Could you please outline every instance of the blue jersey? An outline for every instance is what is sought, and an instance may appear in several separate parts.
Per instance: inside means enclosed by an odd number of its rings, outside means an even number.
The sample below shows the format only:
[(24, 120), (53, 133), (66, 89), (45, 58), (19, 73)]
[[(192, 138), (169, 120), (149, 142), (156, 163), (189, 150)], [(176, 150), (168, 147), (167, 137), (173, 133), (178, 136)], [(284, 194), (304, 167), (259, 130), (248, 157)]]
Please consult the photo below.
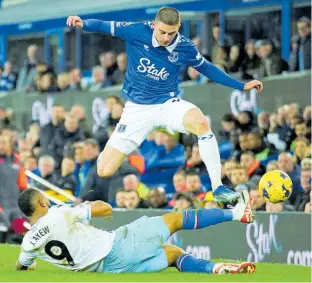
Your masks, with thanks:
[[(180, 91), (178, 86), (180, 69), (183, 65), (191, 66), (204, 73), (204, 75), (211, 77), (208, 73), (215, 71), (215, 76), (223, 73), (226, 79), (231, 78), (230, 84), (223, 84), (240, 89), (244, 88), (242, 83), (230, 77), (204, 59), (193, 42), (182, 35), (178, 33), (173, 41), (169, 46), (165, 47), (160, 46), (155, 37), (152, 22), (139, 22), (135, 23), (123, 22), (105, 22), (97, 20), (85, 20), (83, 23), (83, 29), (87, 31), (92, 31), (109, 33), (126, 41), (126, 49), (128, 57), (128, 64), (124, 84), (122, 90), (122, 95), (125, 99), (138, 104), (160, 104), (174, 97), (179, 96)], [(207, 62), (209, 65), (209, 71), (207, 68)]]

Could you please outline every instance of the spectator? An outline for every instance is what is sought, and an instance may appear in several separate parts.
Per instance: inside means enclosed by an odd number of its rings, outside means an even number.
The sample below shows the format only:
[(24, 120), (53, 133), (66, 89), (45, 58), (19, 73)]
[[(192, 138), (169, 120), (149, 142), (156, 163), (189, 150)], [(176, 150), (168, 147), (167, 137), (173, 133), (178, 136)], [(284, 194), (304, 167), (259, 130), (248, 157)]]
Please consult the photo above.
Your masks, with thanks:
[(288, 68), (287, 63), (281, 59), (281, 57), (274, 52), (273, 49), (272, 43), (268, 40), (263, 40), (260, 47), (259, 48), (258, 54), (261, 60), (258, 73), (259, 77), (266, 77), (280, 74)]
[(69, 87), (71, 91), (81, 91), (82, 89), (81, 81), (82, 79), (81, 70), (77, 68), (71, 70), (69, 74), (70, 85)]
[(35, 45), (29, 45), (27, 49), (27, 58), (22, 69), (20, 71), (18, 76), (17, 87), (17, 91), (27, 91), (31, 90), (34, 83), (34, 81), (36, 74), (36, 66), (38, 62), (38, 47)]
[(118, 67), (116, 60), (116, 53), (113, 51), (107, 51), (109, 52), (104, 52), (100, 54), (99, 59), (101, 68), (104, 70), (108, 80), (110, 81), (113, 74)]
[(303, 118), (309, 130), (310, 133), (311, 131), (311, 116), (312, 114), (311, 105), (309, 105), (305, 107), (304, 110), (303, 114)]
[(229, 72), (234, 73), (238, 72), (240, 69), (242, 62), (242, 54), (240, 46), (237, 44), (231, 46), (230, 51), (229, 57), (228, 68)]
[(147, 199), (147, 201), (149, 208), (160, 209), (164, 209), (168, 208), (168, 203), (165, 192), (164, 188), (160, 187), (157, 188), (151, 191)]
[[(242, 152), (248, 150), (249, 148), (249, 144), (248, 133), (246, 132), (244, 132), (239, 134), (239, 144), (236, 148), (232, 154), (232, 159), (233, 159), (238, 162), (240, 161), (240, 159)], [(233, 136), (231, 139), (233, 140)]]
[(266, 145), (263, 139), (263, 138), (262, 134), (258, 131), (257, 130), (250, 132), (248, 135), (248, 148), (255, 154), (255, 158), (259, 161), (264, 161), (268, 159), (271, 156), (275, 155), (277, 152), (273, 145), (269, 144), (270, 145)]
[(228, 60), (229, 48), (225, 46), (219, 46), (217, 50), (217, 55), (216, 53), (215, 61), (212, 61), (216, 66), (220, 68), (220, 66), (223, 71), (227, 72), (228, 68)]
[(100, 178), (97, 173), (97, 167), (96, 169), (97, 162), (97, 158), (99, 154), (99, 147), (97, 143), (94, 139), (88, 139), (84, 141), (83, 150), (85, 160), (79, 174), (80, 180), (81, 189), (77, 203), (79, 203), (86, 200), (91, 201), (99, 199), (108, 202), (108, 195), (109, 191), (110, 179), (105, 178)]
[(243, 152), (240, 159), (240, 164), (247, 169), (247, 171), (249, 178), (256, 175), (260, 177), (265, 173), (265, 167), (257, 160), (256, 159), (254, 153), (250, 151), (245, 151), (247, 152)]
[(311, 20), (305, 17), (301, 17), (297, 22), (297, 28), (299, 36), (299, 37), (292, 51), (290, 58), (289, 65), (290, 63), (289, 70), (292, 71), (301, 71), (311, 69)]
[(309, 140), (304, 137), (300, 137), (295, 140), (294, 159), (295, 163), (299, 166), (304, 158), (311, 157), (311, 146)]
[(123, 191), (120, 191), (116, 193), (116, 206), (119, 208), (125, 208), (125, 201), (127, 192)]
[(201, 197), (206, 194), (200, 194), (203, 192), (207, 192), (207, 189), (202, 185), (199, 174), (194, 172), (188, 172), (186, 175), (186, 191), (193, 194), (195, 196), (200, 198)]
[(236, 122), (235, 117), (230, 113), (226, 113), (228, 114), (224, 114), (221, 121), (222, 126), (222, 130), (219, 133), (220, 136), (222, 141), (230, 141), (230, 135), (231, 131), (235, 129)]
[(110, 117), (109, 118), (108, 123), (108, 127), (116, 127), (117, 123), (118, 124), (121, 117), (123, 111), (124, 105), (121, 101), (117, 101), (117, 102), (113, 104)]
[[(138, 169), (137, 168), (131, 161), (130, 163), (131, 157), (132, 157), (137, 154), (136, 151), (131, 154), (125, 159), (124, 160), (119, 168), (115, 173), (110, 179), (110, 182), (108, 196), (108, 200), (111, 201), (115, 200), (115, 197), (117, 192), (123, 185), (123, 181), (125, 176), (130, 175), (138, 175), (139, 173)], [(139, 160), (139, 158), (137, 155), (136, 158), (137, 156)]]
[(262, 197), (258, 189), (258, 188), (259, 187), (250, 190), (250, 197), (251, 197), (253, 201), (252, 202), (252, 210), (259, 211), (266, 211), (266, 202), (263, 196)]
[[(86, 179), (89, 172), (92, 167), (96, 166), (97, 160), (98, 157), (100, 152), (99, 147), (99, 146), (96, 140), (92, 139), (88, 139), (83, 142), (83, 143), (77, 145), (77, 149), (76, 147), (75, 152), (76, 162), (78, 159), (80, 166), (75, 165), (79, 168), (79, 172), (78, 177), (79, 175), (80, 185), (83, 187), (85, 184)], [(80, 147), (82, 151), (80, 154), (79, 151)]]
[(125, 208), (129, 209), (130, 210), (140, 208), (146, 208), (146, 207), (143, 202), (144, 201), (140, 199), (138, 193), (135, 191), (130, 191), (125, 194), (125, 198), (124, 202)]
[(0, 134), (0, 153), (2, 161), (3, 162), (5, 162), (9, 164), (19, 164), (19, 157), (14, 150), (13, 145), (13, 140), (11, 136), (6, 135), (2, 134), (1, 136)]
[(231, 178), (231, 186), (234, 190), (239, 184), (246, 183), (250, 180), (249, 179), (248, 174), (246, 168), (243, 167), (239, 165), (237, 165), (232, 169)]
[(308, 126), (304, 120), (300, 120), (296, 123), (295, 128), (295, 133), (297, 138), (305, 138), (309, 140), (311, 143), (311, 137)]
[(39, 82), (38, 88), (39, 92), (44, 93), (50, 93), (57, 92), (57, 88), (55, 82), (55, 78), (53, 74), (51, 73), (46, 73), (44, 74), (43, 74)]
[(237, 159), (237, 155), (239, 161), (241, 149), (240, 148), (239, 141), (239, 137), (241, 133), (242, 132), (238, 129), (234, 128), (230, 133), (230, 142), (233, 148), (231, 154), (231, 158), (235, 160)]
[(126, 54), (127, 53), (120, 53), (117, 57), (117, 63), (118, 69), (116, 69), (112, 75), (112, 84), (114, 85), (118, 85), (123, 84), (128, 62), (128, 58)]
[[(44, 155), (40, 157), (38, 162), (39, 174), (40, 177), (53, 184), (57, 181), (57, 178), (55, 174), (55, 161), (53, 157), (48, 155)], [(36, 182), (35, 186), (39, 188), (45, 190), (47, 190), (50, 189), (41, 184), (37, 184)], [(55, 192), (51, 190), (50, 193), (51, 193)]]
[(245, 45), (245, 50), (246, 54), (244, 59), (242, 63), (243, 79), (252, 79), (253, 77), (260, 65), (260, 59), (256, 53), (255, 43), (254, 40), (249, 40)]
[(310, 158), (305, 158), (302, 160), (300, 165), (302, 170), (307, 169), (311, 169), (312, 167), (312, 159)]
[(255, 126), (254, 121), (254, 114), (250, 111), (244, 111), (240, 113), (239, 114), (237, 118), (237, 119), (239, 123), (238, 128), (243, 132), (251, 131)]
[(77, 117), (79, 121), (79, 127), (83, 132), (84, 136), (87, 138), (91, 138), (92, 135), (89, 129), (86, 118), (85, 109), (82, 105), (76, 104), (71, 107), (70, 114)]
[(52, 106), (51, 115), (51, 121), (46, 125), (41, 128), (40, 133), (40, 142), (41, 152), (45, 155), (48, 151), (48, 147), (55, 134), (56, 130), (62, 126), (65, 117), (65, 113), (64, 106), (59, 104), (55, 104)]
[[(146, 172), (148, 173), (149, 171), (156, 170), (172, 168), (178, 168), (183, 165), (184, 165), (185, 161), (184, 153), (184, 149), (182, 145), (178, 143), (178, 134), (176, 133), (172, 135), (165, 131), (164, 142), (164, 146), (158, 146), (153, 155), (148, 159), (145, 156), (146, 166)], [(172, 180), (173, 174), (170, 179)]]
[(278, 162), (276, 161), (272, 161), (268, 162), (268, 163), (266, 167), (266, 172), (272, 171), (274, 170), (278, 170)]
[(79, 127), (79, 122), (77, 117), (71, 114), (67, 114), (67, 115), (65, 119), (64, 125), (63, 125), (56, 129), (55, 134), (51, 141), (49, 145), (49, 150), (54, 157), (56, 161), (56, 168), (59, 168), (64, 152), (64, 147), (67, 146), (67, 147), (71, 145), (76, 142), (82, 141), (85, 137), (82, 130)]
[(263, 112), (265, 111), (261, 112), (260, 112), (257, 117), (257, 124), (261, 134), (265, 137), (266, 137), (269, 131), (270, 125), (270, 114), (267, 112)]
[(305, 211), (305, 209), (306, 205), (310, 202), (311, 184), (311, 171), (310, 169), (306, 169), (301, 171), (301, 176), (300, 178), (301, 186), (303, 190), (304, 191), (298, 194), (294, 203), (294, 207), (296, 211)]
[(147, 199), (149, 195), (151, 190), (145, 185), (141, 182), (139, 180), (137, 176), (133, 174), (132, 174), (124, 177), (123, 182), (124, 191), (128, 191), (126, 192), (132, 191), (136, 191), (141, 199)]
[(176, 172), (173, 177), (173, 181), (174, 187), (176, 192), (181, 193), (186, 192), (186, 174), (184, 170), (180, 170)]
[(12, 114), (13, 114), (11, 110), (10, 109), (6, 109), (3, 105), (0, 104), (0, 133), (5, 134), (3, 131), (6, 129), (10, 131), (10, 132), (15, 128), (15, 124), (13, 120)]
[(296, 198), (299, 192), (303, 192), (300, 183), (300, 167), (293, 162), (293, 158), (291, 154), (287, 152), (281, 152), (278, 158), (278, 169), (288, 174), (292, 180), (293, 184), (293, 190), (292, 194), (289, 199), (291, 204), (293, 205)]
[(199, 149), (198, 145), (196, 144), (197, 145), (193, 145), (191, 158), (186, 161), (185, 170), (186, 171), (196, 171), (198, 174), (203, 175), (208, 175), (208, 173), (205, 165), (200, 156)]
[(37, 158), (33, 155), (31, 155), (27, 157), (24, 163), (24, 166), (25, 170), (28, 170), (32, 172), (37, 175), (40, 175), (40, 172), (38, 168), (38, 163)]
[(68, 73), (59, 73), (57, 77), (57, 85), (58, 91), (63, 92), (70, 91), (70, 78)]
[(1, 76), (0, 77), (0, 91), (11, 91), (14, 89), (15, 89), (17, 77), (17, 74), (13, 72), (13, 68), (11, 62), (7, 61), (4, 65), (4, 69)]
[(95, 66), (94, 68), (93, 66), (92, 73), (93, 82), (91, 85), (89, 89), (89, 91), (93, 92), (98, 91), (102, 89), (111, 85), (111, 82), (107, 80), (105, 73), (105, 71), (99, 66)]
[(232, 170), (238, 165), (236, 161), (231, 159), (226, 161), (225, 160), (223, 167), (224, 175), (222, 179), (222, 183), (226, 186), (231, 186), (231, 178)]
[[(74, 159), (67, 157), (66, 157), (62, 160), (61, 167), (61, 172), (60, 176), (58, 176), (54, 184), (65, 191), (67, 194), (71, 195), (75, 195), (76, 187), (77, 184), (76, 181), (74, 174), (75, 167), (75, 163)], [(54, 194), (52, 194), (52, 196), (64, 202), (69, 201), (67, 198), (59, 194), (54, 192)]]
[(186, 194), (182, 193), (179, 193), (175, 196), (174, 201), (174, 209), (177, 210), (181, 211), (190, 209), (195, 208), (193, 204), (193, 201), (191, 197)]

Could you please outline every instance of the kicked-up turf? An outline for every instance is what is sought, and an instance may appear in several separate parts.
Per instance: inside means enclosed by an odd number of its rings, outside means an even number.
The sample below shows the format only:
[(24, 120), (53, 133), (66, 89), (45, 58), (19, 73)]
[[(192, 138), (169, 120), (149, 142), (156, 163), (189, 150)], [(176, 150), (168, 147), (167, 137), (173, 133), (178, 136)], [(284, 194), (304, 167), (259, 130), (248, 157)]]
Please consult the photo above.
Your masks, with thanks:
[(175, 268), (171, 268), (163, 272), (157, 273), (142, 273), (120, 274), (90, 273), (76, 273), (59, 268), (41, 260), (37, 260), (37, 269), (34, 271), (15, 271), (15, 263), (18, 257), (20, 248), (18, 246), (4, 245), (0, 245), (0, 281), (3, 282), (101, 282), (105, 281), (126, 282), (182, 282), (236, 282), (311, 282), (311, 267), (304, 267), (300, 266), (279, 264), (256, 263), (257, 271), (253, 274), (219, 275), (188, 273), (184, 273), (178, 272)]

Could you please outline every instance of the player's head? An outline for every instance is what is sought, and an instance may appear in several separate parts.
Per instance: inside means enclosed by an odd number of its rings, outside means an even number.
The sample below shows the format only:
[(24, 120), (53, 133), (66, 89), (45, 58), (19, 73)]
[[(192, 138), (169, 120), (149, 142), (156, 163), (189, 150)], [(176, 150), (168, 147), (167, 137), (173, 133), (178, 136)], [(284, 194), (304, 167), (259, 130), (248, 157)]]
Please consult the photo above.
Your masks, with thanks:
[(37, 190), (33, 189), (27, 189), (21, 193), (18, 199), (18, 205), (20, 209), (27, 217), (31, 217), (35, 215), (42, 216), (46, 214), (50, 206), (51, 206), (49, 201), (42, 193)]
[(168, 7), (162, 7), (158, 12), (154, 21), (153, 20), (154, 30), (154, 34), (158, 42), (161, 46), (168, 46), (173, 40), (177, 34), (181, 24), (181, 19), (180, 14), (176, 9)]

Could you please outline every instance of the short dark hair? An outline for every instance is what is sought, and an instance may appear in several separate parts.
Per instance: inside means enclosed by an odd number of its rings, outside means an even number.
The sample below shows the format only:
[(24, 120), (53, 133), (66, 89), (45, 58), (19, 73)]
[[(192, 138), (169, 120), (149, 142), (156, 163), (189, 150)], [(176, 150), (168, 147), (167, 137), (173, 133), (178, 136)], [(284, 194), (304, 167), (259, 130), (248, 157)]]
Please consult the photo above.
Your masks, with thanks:
[(90, 138), (88, 139), (87, 139), (82, 143), (85, 145), (90, 145), (94, 148), (99, 148), (99, 144), (98, 144), (97, 140)]
[(162, 7), (157, 13), (155, 20), (170, 26), (176, 25), (180, 23), (181, 21), (181, 19), (179, 11), (174, 8), (166, 7)]
[(35, 209), (33, 205), (33, 200), (36, 195), (41, 192), (34, 189), (30, 189), (32, 188), (26, 190), (21, 193), (18, 199), (18, 205), (21, 211), (28, 217), (32, 216), (34, 212)]
[(190, 170), (192, 171), (188, 171), (186, 174), (186, 177), (191, 176), (196, 176), (200, 178), (200, 176), (196, 171)]
[(235, 120), (235, 119), (234, 115), (230, 113), (227, 113), (223, 115), (222, 120), (222, 121), (229, 122), (234, 122)]

